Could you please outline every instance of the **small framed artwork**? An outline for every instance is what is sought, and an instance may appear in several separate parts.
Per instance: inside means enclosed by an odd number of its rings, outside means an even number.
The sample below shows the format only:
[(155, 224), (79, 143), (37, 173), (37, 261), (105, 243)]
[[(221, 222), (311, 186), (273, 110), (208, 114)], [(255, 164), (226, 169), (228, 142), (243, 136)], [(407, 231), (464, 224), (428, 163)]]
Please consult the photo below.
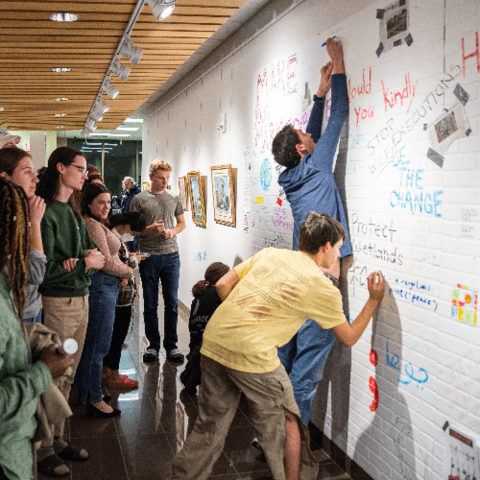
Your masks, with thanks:
[(214, 219), (216, 223), (227, 226), (236, 227), (236, 212), (235, 189), (235, 169), (231, 169), (231, 165), (211, 166), (212, 180), (213, 206), (214, 210)]
[(193, 221), (196, 225), (201, 227), (206, 228), (206, 220), (205, 197), (202, 180), (202, 178), (199, 171), (193, 171), (187, 173), (188, 183), (188, 187), (192, 209), (192, 217)]
[(187, 180), (185, 176), (178, 178), (179, 195), (182, 205), (184, 211), (188, 211), (189, 202), (188, 197), (188, 189)]
[(142, 182), (142, 190), (146, 190), (146, 189), (150, 188), (151, 184), (150, 186), (150, 182), (146, 181), (144, 182)]

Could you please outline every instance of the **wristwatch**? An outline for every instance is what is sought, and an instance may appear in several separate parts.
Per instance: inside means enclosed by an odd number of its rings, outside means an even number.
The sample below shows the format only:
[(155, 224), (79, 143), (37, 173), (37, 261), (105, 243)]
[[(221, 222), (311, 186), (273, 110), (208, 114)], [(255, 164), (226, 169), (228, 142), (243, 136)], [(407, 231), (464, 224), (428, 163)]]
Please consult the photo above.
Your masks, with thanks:
[(319, 101), (317, 102), (323, 102), (325, 101), (325, 97), (319, 97), (315, 94), (313, 97), (313, 101), (315, 102)]

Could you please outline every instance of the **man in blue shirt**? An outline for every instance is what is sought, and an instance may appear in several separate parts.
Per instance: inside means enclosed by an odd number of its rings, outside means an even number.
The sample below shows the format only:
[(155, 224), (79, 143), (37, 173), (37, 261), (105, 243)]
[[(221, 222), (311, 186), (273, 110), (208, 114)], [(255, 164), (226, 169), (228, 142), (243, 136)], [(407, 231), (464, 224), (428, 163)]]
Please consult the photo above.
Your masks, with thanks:
[[(338, 288), (340, 273), (348, 271), (353, 259), (347, 221), (343, 204), (333, 177), (333, 162), (343, 124), (348, 114), (348, 95), (343, 56), (343, 49), (340, 43), (330, 38), (326, 41), (326, 50), (332, 60), (321, 69), (322, 78), (318, 91), (314, 98), (314, 106), (305, 133), (288, 125), (277, 134), (272, 145), (272, 153), (277, 163), (287, 168), (279, 176), (278, 183), (283, 187), (291, 207), (294, 219), (293, 249), (298, 251), (299, 230), (308, 213), (312, 211), (328, 214), (340, 222), (346, 231), (346, 238), (340, 251), (341, 259), (337, 260), (331, 269), (323, 271)], [(325, 363), (335, 339), (331, 330), (324, 330), (315, 322), (309, 319), (290, 342), (278, 350), (278, 355), (290, 377), (303, 424), (308, 425), (313, 401), (319, 381), (322, 379)], [(324, 97), (332, 86), (332, 104), (329, 122), (320, 139), (324, 106)]]

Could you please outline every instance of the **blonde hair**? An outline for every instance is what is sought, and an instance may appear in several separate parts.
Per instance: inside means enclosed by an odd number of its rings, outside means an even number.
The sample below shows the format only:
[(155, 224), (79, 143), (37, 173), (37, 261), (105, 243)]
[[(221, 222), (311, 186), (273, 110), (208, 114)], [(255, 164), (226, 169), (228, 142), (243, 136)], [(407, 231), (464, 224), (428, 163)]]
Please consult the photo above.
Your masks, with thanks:
[(157, 159), (150, 164), (149, 171), (150, 175), (154, 175), (156, 171), (161, 170), (169, 172), (172, 171), (172, 168), (166, 161)]

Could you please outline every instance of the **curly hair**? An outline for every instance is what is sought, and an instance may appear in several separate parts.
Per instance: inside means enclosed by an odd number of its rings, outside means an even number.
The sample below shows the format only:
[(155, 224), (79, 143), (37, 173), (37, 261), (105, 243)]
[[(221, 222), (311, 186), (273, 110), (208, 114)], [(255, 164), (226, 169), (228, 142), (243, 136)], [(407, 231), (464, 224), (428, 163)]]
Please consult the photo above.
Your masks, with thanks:
[(21, 322), (23, 322), (23, 308), (26, 298), (25, 286), (27, 279), (27, 274), (30, 250), (30, 238), (29, 233), (30, 215), (27, 197), (22, 188), (0, 177), (0, 272), (6, 269), (8, 277), (9, 287), (13, 294), (13, 302)]
[(230, 270), (228, 266), (220, 262), (213, 262), (207, 269), (205, 273), (205, 280), (201, 280), (195, 284), (192, 290), (192, 295), (196, 298), (200, 298), (207, 290), (210, 286), (214, 286), (220, 278), (226, 274)]
[(276, 162), (279, 164), (288, 168), (294, 168), (300, 163), (301, 157), (296, 148), (296, 145), (300, 143), (300, 140), (298, 134), (295, 130), (292, 125), (287, 125), (280, 130), (275, 137), (272, 143), (272, 153)]
[[(40, 178), (37, 187), (36, 194), (45, 200), (47, 207), (54, 205), (60, 189), (60, 174), (57, 168), (58, 163), (68, 166), (72, 164), (77, 156), (84, 158), (84, 155), (79, 151), (66, 146), (57, 148), (49, 157), (47, 169)], [(69, 203), (77, 217), (79, 213), (77, 210), (74, 202), (69, 202)]]
[(149, 172), (152, 176), (153, 175), (159, 170), (167, 171), (168, 172), (172, 171), (172, 168), (166, 161), (162, 160), (156, 159), (150, 164), (149, 168)]

